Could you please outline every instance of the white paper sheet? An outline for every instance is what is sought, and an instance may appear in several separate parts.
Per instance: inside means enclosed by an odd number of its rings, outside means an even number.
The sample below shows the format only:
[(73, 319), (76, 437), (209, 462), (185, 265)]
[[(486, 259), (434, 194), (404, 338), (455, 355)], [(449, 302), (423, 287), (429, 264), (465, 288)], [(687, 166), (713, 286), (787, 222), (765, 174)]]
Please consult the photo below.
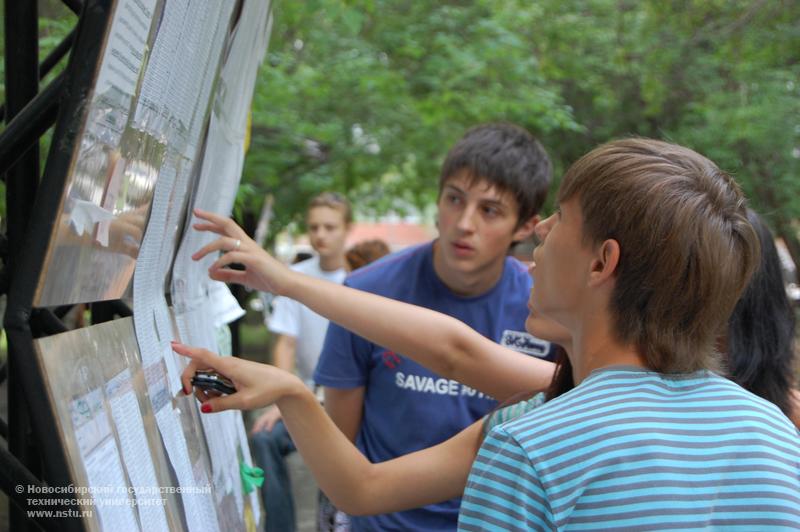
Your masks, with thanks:
[(96, 93), (101, 94), (111, 91), (118, 91), (129, 96), (133, 95), (143, 60), (143, 52), (146, 44), (156, 0), (118, 0), (102, 63), (103, 67), (98, 75), (96, 86)]
[(144, 429), (144, 424), (136, 395), (133, 389), (129, 369), (125, 369), (106, 384), (106, 391), (111, 409), (112, 416), (120, 442), (124, 464), (135, 493), (128, 495), (137, 499), (137, 509), (143, 529), (149, 532), (169, 530), (164, 505), (157, 503), (159, 485), (153, 464), (154, 460), (151, 454)]
[[(84, 462), (90, 485), (97, 487), (125, 488), (126, 484), (120, 461), (119, 453), (114, 439), (109, 437), (87, 455)], [(126, 492), (114, 491), (106, 495), (94, 494), (94, 511), (98, 513), (101, 524), (102, 530), (141, 530), (132, 508), (129, 504), (130, 498)]]
[[(269, 8), (269, 2), (246, 2), (218, 82), (206, 140), (204, 156), (194, 198), (194, 205), (203, 209), (225, 214), (230, 212), (241, 175), (244, 158), (243, 147), (248, 113), (258, 67), (266, 47), (269, 21), (267, 15)], [(212, 294), (216, 288), (207, 275), (207, 268), (216, 258), (212, 256), (195, 263), (189, 256), (217, 236), (189, 230), (184, 235), (174, 265), (172, 283), (172, 300), (180, 336), (184, 342), (217, 351), (219, 346), (213, 333), (215, 326), (237, 315), (234, 305)], [(252, 465), (247, 439), (241, 414), (237, 412), (227, 416), (219, 414), (201, 416), (212, 462), (212, 472), (214, 483), (218, 490), (233, 494), (239, 513), (243, 512), (244, 496), (238, 475), (240, 455), (248, 465)], [(260, 519), (260, 501), (257, 489), (249, 496), (256, 522)]]
[[(134, 321), (144, 364), (148, 365), (160, 358), (165, 360), (170, 391), (173, 396), (181, 390), (180, 373), (185, 364), (171, 349), (169, 343), (173, 338), (164, 290), (165, 283), (174, 254), (176, 233), (180, 222), (179, 217), (184, 205), (202, 131), (199, 127), (189, 131), (196, 108), (208, 109), (208, 97), (221, 52), (222, 41), (227, 25), (221, 13), (232, 9), (232, 3), (210, 3), (198, 0), (183, 0), (166, 4), (161, 23), (169, 37), (157, 37), (154, 46), (154, 69), (151, 77), (149, 65), (143, 81), (143, 96), (135, 116), (146, 126), (155, 108), (157, 116), (168, 115), (167, 156), (159, 173), (146, 232), (140, 251), (134, 279)], [(166, 92), (157, 84), (167, 82)], [(153, 334), (143, 329), (154, 326)]]
[(93, 509), (97, 514), (104, 530), (140, 530), (136, 516), (128, 503), (127, 484), (122, 467), (118, 448), (112, 434), (106, 410), (103, 404), (103, 391), (99, 387), (82, 396), (74, 399), (70, 406), (73, 425), (81, 456), (90, 487), (98, 491), (92, 494), (94, 501)]
[[(168, 118), (171, 114), (167, 97), (171, 79), (176, 65), (177, 50), (181, 37), (181, 29), (186, 16), (187, 0), (172, 0), (165, 3), (161, 16), (158, 31), (148, 61), (146, 73), (144, 77), (136, 111), (134, 115), (134, 126), (155, 135), (165, 134), (164, 129), (172, 127)], [(170, 133), (166, 133), (167, 138), (171, 137)]]
[(210, 532), (219, 530), (214, 500), (210, 491), (203, 491), (205, 486), (197, 482), (188, 452), (178, 413), (169, 405), (165, 405), (155, 413), (159, 429), (166, 447), (170, 461), (176, 473), (179, 484), (182, 489), (181, 498), (184, 506), (187, 525), (190, 531), (195, 532), (205, 531)]
[(172, 247), (164, 244), (173, 240), (175, 234), (170, 234), (168, 223), (170, 202), (176, 197), (177, 159), (174, 154), (167, 157), (161, 170), (154, 194), (150, 217), (137, 262), (134, 277), (134, 324), (144, 366), (148, 366), (162, 358), (166, 361), (167, 379), (171, 395), (177, 394), (181, 388), (180, 378), (181, 368), (170, 347), (170, 342), (173, 338), (164, 291), (165, 278), (168, 273), (168, 264), (172, 256)]

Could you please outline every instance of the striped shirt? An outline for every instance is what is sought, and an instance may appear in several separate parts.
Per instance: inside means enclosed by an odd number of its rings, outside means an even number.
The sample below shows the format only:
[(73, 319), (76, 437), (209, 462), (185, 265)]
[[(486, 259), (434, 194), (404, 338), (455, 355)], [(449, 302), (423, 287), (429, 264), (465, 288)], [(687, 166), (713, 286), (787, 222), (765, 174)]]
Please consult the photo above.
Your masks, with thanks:
[(484, 437), (495, 427), (517, 418), (545, 403), (545, 393), (538, 393), (531, 398), (501, 407), (486, 416), (483, 426), (483, 433)]
[(468, 479), (459, 517), (459, 530), (584, 530), (736, 528), (742, 530), (800, 530), (800, 434), (775, 406), (723, 378), (706, 371), (672, 377), (638, 368), (616, 366), (592, 372), (578, 387), (520, 417), (494, 428), (483, 443)]

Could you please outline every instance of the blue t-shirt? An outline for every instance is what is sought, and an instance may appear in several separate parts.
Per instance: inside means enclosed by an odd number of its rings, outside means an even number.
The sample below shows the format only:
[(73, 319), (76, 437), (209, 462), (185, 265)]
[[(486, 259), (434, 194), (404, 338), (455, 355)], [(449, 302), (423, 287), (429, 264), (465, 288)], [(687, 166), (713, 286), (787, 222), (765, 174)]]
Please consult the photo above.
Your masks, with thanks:
[[(404, 356), (372, 343), (331, 322), (314, 377), (316, 383), (333, 388), (365, 387), (363, 419), (357, 441), (359, 448), (372, 463), (381, 462), (438, 444), (465, 428), (494, 408), (496, 403), (493, 399), (465, 385), (442, 377)], [(428, 243), (383, 258), (351, 274), (344, 283), (348, 286), (442, 312), (461, 320), (488, 338), (519, 351), (543, 358), (550, 356), (550, 344), (526, 333), (524, 326), (531, 283), (526, 267), (514, 258), (507, 258), (501, 280), (485, 294), (475, 297), (459, 297), (451, 292), (436, 275), (433, 266), (433, 243)], [(440, 530), (456, 528), (460, 498), (410, 511), (366, 517), (353, 517), (353, 530)]]
[(800, 525), (800, 439), (797, 429), (773, 404), (708, 371), (679, 375), (665, 375), (634, 367), (616, 366), (593, 371), (579, 386), (526, 414), (492, 429), (483, 443), (471, 471), (464, 494), (459, 525), (460, 530), (637, 530), (674, 529), (797, 530)]

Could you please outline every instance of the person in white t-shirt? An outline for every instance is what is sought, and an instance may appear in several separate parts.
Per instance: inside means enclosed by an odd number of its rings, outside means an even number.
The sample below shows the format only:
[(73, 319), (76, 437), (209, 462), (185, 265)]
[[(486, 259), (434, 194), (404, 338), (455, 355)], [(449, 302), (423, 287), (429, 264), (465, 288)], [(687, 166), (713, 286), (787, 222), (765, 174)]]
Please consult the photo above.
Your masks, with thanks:
[[(295, 512), (285, 457), (296, 449), (281, 419), (281, 412), (273, 404), (255, 422), (251, 431), (251, 445), (256, 462), (265, 472), (265, 481), (262, 487), (262, 498), (266, 514), (266, 531), (295, 531)], [(313, 373), (322, 348), (329, 321), (296, 301), (285, 297), (279, 297), (273, 302), (274, 310), (267, 323), (269, 330), (277, 336), (273, 352), (273, 364), (282, 369), (297, 373), (310, 389), (314, 388)], [(307, 215), (307, 226), (310, 242), (317, 255), (292, 266), (293, 270), (341, 284), (346, 276), (345, 261), (345, 241), (352, 222), (352, 210), (346, 199), (335, 193), (327, 192), (314, 197), (309, 204)]]

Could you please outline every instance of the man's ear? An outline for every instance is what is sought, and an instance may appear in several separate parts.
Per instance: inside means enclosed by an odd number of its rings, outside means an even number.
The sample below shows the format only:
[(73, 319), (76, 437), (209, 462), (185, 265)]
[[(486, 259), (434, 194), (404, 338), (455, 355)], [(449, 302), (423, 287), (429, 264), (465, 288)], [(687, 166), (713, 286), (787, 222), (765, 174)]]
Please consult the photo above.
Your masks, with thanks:
[(541, 221), (541, 217), (539, 215), (535, 215), (519, 226), (515, 231), (512, 237), (512, 242), (520, 242), (526, 239), (532, 235), (537, 224)]
[(591, 263), (590, 276), (590, 285), (598, 285), (614, 278), (620, 257), (620, 247), (618, 242), (614, 239), (607, 239), (597, 249), (595, 256)]

